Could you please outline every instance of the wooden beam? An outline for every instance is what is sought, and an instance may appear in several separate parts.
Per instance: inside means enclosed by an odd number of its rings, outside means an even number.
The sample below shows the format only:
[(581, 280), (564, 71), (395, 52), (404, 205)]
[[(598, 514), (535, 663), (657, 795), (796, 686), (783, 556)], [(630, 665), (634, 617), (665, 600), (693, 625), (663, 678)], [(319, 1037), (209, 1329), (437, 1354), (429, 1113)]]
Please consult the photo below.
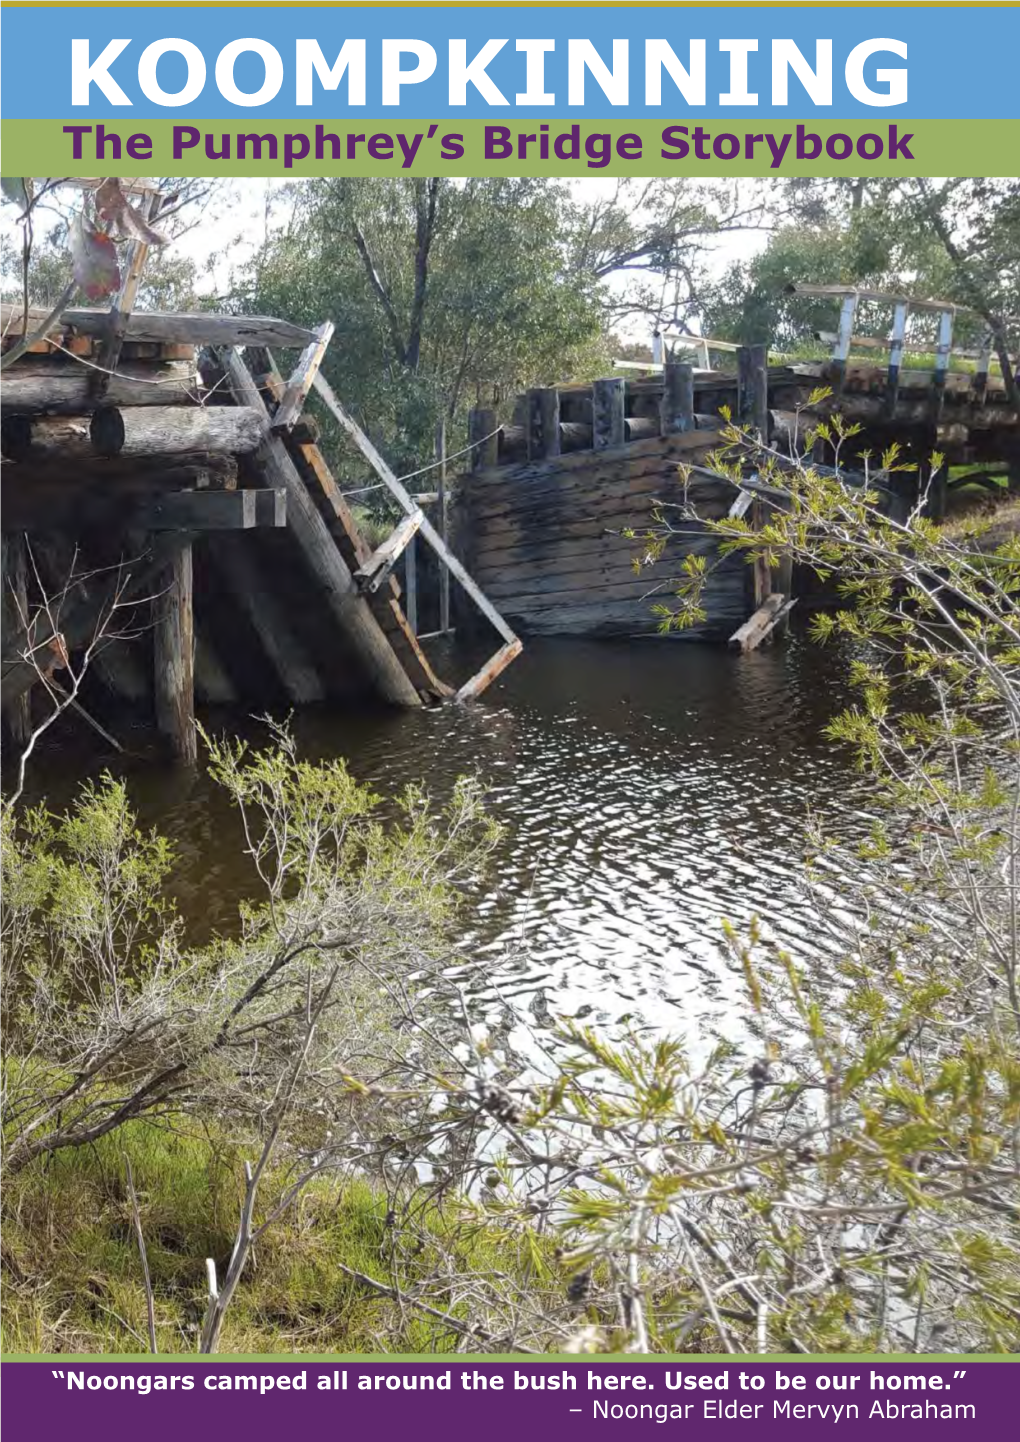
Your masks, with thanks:
[[(323, 601), (349, 641), (378, 695), (394, 704), (416, 707), (422, 702), (365, 599), (358, 592), (351, 571), (340, 554), (326, 524), (279, 436), (266, 436), (255, 456), (255, 463), (272, 485), (287, 490), (288, 530), (299, 547), (309, 569), (322, 589)], [(236, 402), (241, 405), (264, 404), (256, 383), (235, 350), (220, 355)], [(321, 373), (316, 378), (316, 385), (324, 384)]]
[(730, 638), (730, 645), (738, 648), (745, 653), (756, 649), (771, 633), (792, 608), (796, 601), (778, 592), (774, 592), (768, 596), (761, 606), (754, 613)]
[(287, 384), (282, 398), (272, 418), (272, 428), (276, 431), (289, 430), (298, 419), (313, 381), (325, 356), (326, 350), (334, 332), (333, 322), (327, 321), (317, 328), (314, 339), (310, 341), (304, 350)]
[[(316, 377), (314, 384), (331, 412), (351, 438), (407, 514), (411, 514), (418, 508), (407, 491), (378, 452), (373, 444), (341, 404), (320, 372)], [(450, 572), (467, 592), (478, 608), (505, 641), (512, 642), (517, 639), (511, 628), (487, 598), (433, 528), (427, 518), (423, 518), (420, 528), (421, 533), (449, 568)]]
[(212, 564), (218, 566), (234, 599), (251, 624), (282, 688), (290, 701), (296, 705), (320, 703), (325, 699), (325, 689), (317, 672), (305, 655), (299, 639), (271, 587), (266, 582), (250, 543), (246, 538), (231, 536), (223, 538), (210, 558)]
[(476, 699), (506, 667), (523, 652), (523, 643), (516, 637), (512, 642), (508, 642), (471, 678), (457, 691), (457, 700), (463, 702)]
[[(110, 309), (99, 352), (91, 376), (90, 387), (93, 398), (97, 403), (105, 396), (120, 361), (127, 325), (134, 308), (138, 290), (150, 247), (147, 241), (135, 238), (129, 247), (119, 293)], [(159, 193), (147, 191), (143, 194), (141, 205), (145, 219), (150, 221), (156, 217), (162, 203), (162, 197)], [(115, 187), (120, 183), (113, 181)]]
[(181, 531), (194, 532), (253, 529), (258, 519), (257, 491), (252, 490), (196, 490), (158, 494), (141, 499), (132, 510), (131, 518), (124, 523), (151, 531)]
[(354, 573), (360, 589), (375, 592), (388, 577), (400, 555), (412, 541), (424, 518), (424, 513), (419, 509), (403, 518), (388, 538), (376, 549), (365, 563)]
[[(315, 331), (281, 320), (259, 316), (240, 316), (199, 313), (136, 312), (126, 318), (124, 334), (128, 341), (186, 344), (197, 348), (253, 345), (302, 349), (316, 338)], [(62, 312), (54, 332), (73, 330), (85, 335), (102, 336), (109, 320), (108, 309), (69, 307)], [(22, 328), (22, 306), (5, 302), (0, 308), (0, 328), (5, 331)], [(41, 323), (49, 312), (43, 308), (31, 307), (29, 311), (29, 325)]]
[[(370, 556), (371, 550), (316, 443), (298, 440), (296, 428), (284, 437), (288, 453), (319, 509), (344, 561), (353, 572)], [(400, 603), (400, 587), (392, 573), (388, 584), (379, 592), (366, 598), (400, 664), (422, 699), (453, 697), (454, 691), (436, 675), (412, 632)], [(282, 396), (284, 385), (270, 353), (263, 348), (253, 348), (246, 355), (246, 362), (270, 406)]]
[(257, 448), (267, 428), (264, 408), (219, 406), (120, 408), (109, 404), (97, 409), (91, 419), (89, 432), (93, 447), (104, 456), (148, 456), (177, 455), (199, 452), (246, 454)]
[(197, 759), (197, 740), (194, 711), (194, 635), (192, 549), (188, 543), (179, 549), (165, 568), (163, 594), (155, 599), (154, 653), (155, 708), (158, 729), (167, 737), (177, 758), (186, 764), (194, 764)]
[[(3, 414), (43, 412), (76, 415), (91, 411), (94, 404), (90, 389), (90, 370), (72, 361), (58, 365), (22, 360), (5, 372), (0, 390), (0, 410)], [(105, 399), (107, 403), (120, 407), (192, 405), (198, 398), (198, 383), (194, 368), (178, 363), (145, 366), (140, 363), (124, 363), (110, 380)]]
[[(437, 487), (436, 500), (438, 507), (439, 533), (445, 546), (449, 542), (446, 458), (447, 450), (446, 418), (441, 416), (436, 426), (435, 451), (437, 463)], [(450, 576), (448, 568), (440, 560), (439, 571), (439, 631), (443, 635), (450, 630)]]

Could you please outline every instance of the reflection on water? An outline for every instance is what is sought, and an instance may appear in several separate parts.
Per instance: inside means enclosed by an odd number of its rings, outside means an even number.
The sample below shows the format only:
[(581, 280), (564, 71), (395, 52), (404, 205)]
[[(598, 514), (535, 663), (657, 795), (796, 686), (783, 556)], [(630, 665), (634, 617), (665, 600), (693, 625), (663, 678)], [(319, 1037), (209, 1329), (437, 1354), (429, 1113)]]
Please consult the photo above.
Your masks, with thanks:
[[(414, 713), (306, 714), (295, 725), (304, 755), (344, 755), (356, 776), (386, 794), (419, 779), (441, 798), (461, 773), (480, 775), (504, 831), (495, 872), (472, 908), (471, 953), (492, 958), (478, 1001), (497, 1005), (497, 993), (529, 1006), (539, 1023), (550, 1012), (614, 1021), (623, 1016), (696, 1035), (724, 1024), (736, 980), (721, 947), (721, 919), (740, 925), (756, 915), (795, 953), (806, 956), (821, 944), (819, 922), (799, 892), (804, 819), (809, 809), (850, 827), (865, 798), (848, 761), (820, 738), (820, 728), (842, 701), (834, 660), (797, 639), (747, 658), (692, 644), (607, 645), (572, 641), (534, 641), (477, 706)], [(147, 761), (130, 765), (132, 796), (144, 819), (174, 839), (180, 858), (177, 887), (183, 909), (198, 929), (229, 926), (251, 878), (239, 853), (237, 819), (208, 780)], [(51, 751), (36, 784), (56, 803), (69, 796), (81, 756)], [(219, 717), (216, 723), (256, 731), (250, 721)]]

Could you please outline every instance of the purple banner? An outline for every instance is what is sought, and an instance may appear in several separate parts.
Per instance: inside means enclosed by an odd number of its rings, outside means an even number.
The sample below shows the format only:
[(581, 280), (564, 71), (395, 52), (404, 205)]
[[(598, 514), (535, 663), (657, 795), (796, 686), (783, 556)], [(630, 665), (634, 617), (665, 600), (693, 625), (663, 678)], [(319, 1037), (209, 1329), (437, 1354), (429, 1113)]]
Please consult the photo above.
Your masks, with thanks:
[(683, 1422), (687, 1437), (766, 1439), (786, 1434), (792, 1423), (807, 1423), (801, 1435), (814, 1438), (833, 1425), (860, 1434), (890, 1422), (915, 1434), (938, 1423), (940, 1436), (1011, 1435), (1017, 1395), (1016, 1363), (977, 1362), (964, 1356), (935, 1364), (854, 1360), (703, 1363), (687, 1358), (655, 1363), (589, 1359), (547, 1363), (478, 1361), (459, 1358), (428, 1363), (219, 1361), (110, 1363), (55, 1359), (39, 1362), (8, 1362), (3, 1365), (3, 1419), (14, 1438), (72, 1436), (79, 1442), (107, 1442), (111, 1436), (137, 1436), (149, 1442), (203, 1442), (241, 1433), (251, 1442), (279, 1442), (295, 1432), (325, 1439), (343, 1435), (480, 1437), (485, 1442), (585, 1438), (611, 1422), (631, 1429)]

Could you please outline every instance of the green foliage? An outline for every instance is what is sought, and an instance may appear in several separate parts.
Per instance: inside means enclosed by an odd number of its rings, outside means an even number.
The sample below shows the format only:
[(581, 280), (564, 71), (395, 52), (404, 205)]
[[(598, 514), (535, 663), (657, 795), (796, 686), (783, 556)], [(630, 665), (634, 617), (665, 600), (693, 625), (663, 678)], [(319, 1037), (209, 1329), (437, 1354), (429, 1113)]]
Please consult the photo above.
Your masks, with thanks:
[[(595, 282), (568, 272), (563, 213), (566, 197), (562, 188), (541, 180), (483, 178), (460, 181), (404, 179), (360, 181), (348, 178), (309, 181), (301, 190), (292, 224), (271, 238), (254, 262), (238, 297), (246, 308), (311, 324), (332, 319), (337, 331), (324, 363), (325, 374), (400, 474), (432, 461), (435, 425), (442, 416), (448, 420), (448, 451), (466, 444), (466, 411), (474, 404), (501, 405), (520, 388), (594, 373), (602, 361), (599, 298)], [(326, 420), (326, 432), (356, 485), (364, 468)]]

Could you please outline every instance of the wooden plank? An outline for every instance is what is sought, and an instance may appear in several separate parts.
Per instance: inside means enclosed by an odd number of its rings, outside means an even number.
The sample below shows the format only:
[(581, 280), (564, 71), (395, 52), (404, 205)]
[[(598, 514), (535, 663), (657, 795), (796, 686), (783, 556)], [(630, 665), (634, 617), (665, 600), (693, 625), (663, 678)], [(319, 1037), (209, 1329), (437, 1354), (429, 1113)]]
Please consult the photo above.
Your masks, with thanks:
[(416, 636), (419, 630), (417, 597), (418, 593), (417, 548), (414, 534), (413, 533), (404, 553), (405, 589), (403, 606), (411, 633)]
[(380, 544), (365, 563), (353, 574), (361, 589), (375, 592), (388, 577), (396, 561), (412, 541), (424, 518), (424, 513), (418, 509), (409, 515), (405, 516), (386, 540)]
[(761, 345), (739, 347), (738, 354), (737, 412), (736, 419), (738, 424), (748, 428), (759, 437), (766, 437), (768, 433), (768, 403), (767, 348)]
[(272, 488), (261, 488), (253, 491), (256, 500), (255, 519), (255, 526), (259, 528), (285, 528), (287, 523), (287, 492), (282, 486)]
[(282, 688), (290, 701), (296, 705), (321, 703), (325, 698), (325, 688), (315, 668), (307, 658), (301, 644), (271, 586), (267, 585), (250, 542), (242, 537), (224, 537), (210, 557), (210, 563), (218, 567), (235, 602), (251, 624)]
[[(359, 594), (350, 569), (339, 552), (326, 524), (279, 436), (267, 436), (256, 454), (256, 463), (272, 486), (282, 486), (287, 492), (288, 530), (300, 548), (310, 572), (321, 585), (324, 603), (349, 641), (380, 697), (395, 704), (416, 707), (422, 702), (365, 599)], [(242, 405), (264, 404), (258, 388), (237, 352), (229, 351), (220, 357), (236, 402)]]
[(463, 702), (476, 699), (496, 678), (507, 666), (521, 654), (524, 644), (516, 637), (512, 642), (508, 642), (494, 654), (486, 664), (457, 691), (457, 700)]
[[(329, 409), (407, 513), (414, 512), (416, 504), (369, 439), (337, 399), (328, 383), (320, 372), (313, 382)], [(508, 625), (475, 584), (464, 568), (435, 531), (427, 519), (423, 518), (420, 530), (447, 565), (451, 573), (465, 589), (480, 611), (506, 641), (511, 643), (516, 638)]]
[(906, 300), (913, 311), (923, 310), (941, 312), (948, 308), (955, 309), (958, 314), (971, 315), (975, 313), (964, 306), (956, 306), (953, 302), (919, 299), (897, 294), (845, 285), (818, 285), (791, 283), (784, 287), (785, 293), (822, 297), (847, 298), (886, 303), (893, 306)]
[[(325, 519), (344, 562), (354, 572), (372, 553), (317, 444), (300, 440), (293, 430), (285, 439), (288, 452), (301, 479), (320, 497)], [(400, 589), (392, 573), (386, 586), (367, 598), (375, 616), (415, 688), (423, 698), (451, 698), (455, 691), (436, 675), (410, 627), (399, 603)], [(251, 354), (260, 378), (257, 383), (274, 400), (282, 394), (283, 382), (268, 351), (256, 350)]]
[(665, 364), (663, 394), (660, 403), (660, 429), (663, 436), (689, 432), (695, 428), (694, 403), (693, 369), (689, 364), (671, 361)]
[(730, 644), (746, 653), (756, 649), (772, 632), (783, 617), (791, 610), (796, 601), (778, 592), (772, 592), (754, 613), (730, 638)]
[(177, 759), (192, 766), (197, 761), (197, 737), (195, 725), (193, 652), (194, 642), (192, 549), (189, 543), (178, 548), (164, 571), (162, 594), (154, 601), (155, 618), (153, 628), (156, 726), (169, 740)]
[(125, 523), (152, 531), (210, 531), (248, 529), (256, 527), (258, 515), (255, 490), (196, 490), (158, 494), (139, 500)]
[(948, 309), (940, 313), (930, 409), (932, 422), (937, 426), (942, 414), (945, 396), (946, 380), (952, 346), (952, 338), (954, 319), (954, 310)]
[[(134, 312), (127, 318), (124, 332), (126, 340), (157, 343), (174, 343), (196, 347), (275, 346), (291, 349), (302, 349), (316, 338), (315, 331), (285, 321), (267, 317), (177, 312)], [(85, 335), (102, 336), (107, 326), (109, 309), (69, 307), (60, 314), (59, 326)], [(7, 331), (21, 328), (22, 308), (20, 304), (3, 303), (0, 307), (0, 329)], [(29, 307), (29, 325), (42, 323), (48, 313), (45, 308)]]
[(298, 419), (314, 379), (321, 365), (334, 331), (334, 324), (330, 321), (324, 321), (316, 330), (315, 337), (305, 348), (287, 384), (279, 404), (272, 417), (272, 426), (275, 431), (289, 430)]

